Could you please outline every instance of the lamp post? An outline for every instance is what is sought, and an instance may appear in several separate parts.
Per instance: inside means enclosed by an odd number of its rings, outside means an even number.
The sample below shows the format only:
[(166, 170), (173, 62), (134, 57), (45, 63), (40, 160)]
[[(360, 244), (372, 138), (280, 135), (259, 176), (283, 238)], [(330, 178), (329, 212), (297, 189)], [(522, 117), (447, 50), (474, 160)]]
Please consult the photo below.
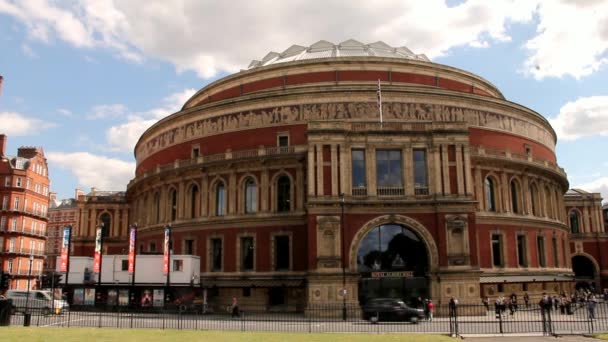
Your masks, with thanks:
[(30, 292), (31, 278), (32, 266), (34, 257), (35, 256), (31, 255), (29, 257), (29, 267), (28, 276), (27, 289), (26, 306), (25, 310), (27, 314), (29, 311), (29, 302)]
[(344, 235), (345, 231), (344, 226), (344, 213), (345, 197), (344, 193), (340, 193), (341, 221), (340, 219), (341, 237), (341, 253), (342, 275), (342, 281), (343, 285), (342, 290), (342, 297), (343, 301), (342, 310), (342, 317), (345, 322), (347, 314), (346, 305), (346, 297), (347, 293), (346, 288), (346, 276), (345, 253), (345, 239)]

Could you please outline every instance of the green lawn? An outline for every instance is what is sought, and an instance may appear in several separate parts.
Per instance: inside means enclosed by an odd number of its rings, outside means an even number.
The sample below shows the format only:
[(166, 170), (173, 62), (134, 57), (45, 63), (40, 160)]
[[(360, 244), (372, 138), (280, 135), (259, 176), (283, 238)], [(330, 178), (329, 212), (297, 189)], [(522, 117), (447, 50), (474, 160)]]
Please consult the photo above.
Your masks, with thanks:
[(592, 337), (604, 340), (608, 340), (608, 334), (597, 334), (599, 335), (595, 335)]
[(138, 341), (152, 342), (173, 341), (193, 342), (198, 341), (242, 341), (253, 342), (306, 341), (357, 342), (396, 341), (429, 342), (456, 341), (450, 337), (438, 335), (408, 334), (340, 334), (334, 333), (316, 334), (294, 333), (255, 333), (220, 331), (185, 331), (171, 330), (137, 329), (57, 328), (0, 327), (0, 341), (5, 342), (13, 341), (24, 342), (76, 342), (119, 341), (123, 342)]

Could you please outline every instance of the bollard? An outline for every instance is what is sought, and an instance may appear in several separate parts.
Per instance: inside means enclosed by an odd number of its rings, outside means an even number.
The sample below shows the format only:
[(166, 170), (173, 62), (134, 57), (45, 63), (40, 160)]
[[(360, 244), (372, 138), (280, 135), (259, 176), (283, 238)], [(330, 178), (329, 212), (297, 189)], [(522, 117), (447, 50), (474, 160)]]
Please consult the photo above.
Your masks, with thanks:
[(31, 314), (29, 313), (24, 313), (24, 325), (22, 326), (27, 327), (29, 327), (31, 323)]

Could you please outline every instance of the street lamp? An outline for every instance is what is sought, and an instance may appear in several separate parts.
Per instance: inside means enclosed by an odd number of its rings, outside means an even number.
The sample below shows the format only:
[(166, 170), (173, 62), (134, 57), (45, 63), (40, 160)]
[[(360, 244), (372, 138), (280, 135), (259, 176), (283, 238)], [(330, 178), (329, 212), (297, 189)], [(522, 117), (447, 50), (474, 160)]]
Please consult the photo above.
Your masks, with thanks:
[(342, 290), (342, 297), (343, 301), (342, 312), (342, 317), (345, 322), (347, 314), (346, 305), (346, 293), (347, 295), (346, 286), (346, 276), (345, 253), (345, 239), (344, 234), (345, 236), (344, 221), (344, 214), (345, 194), (340, 192), (341, 221), (340, 219), (341, 237), (341, 253), (342, 275), (342, 281), (343, 285)]
[(25, 310), (27, 314), (29, 311), (29, 306), (30, 288), (31, 276), (33, 260), (34, 260), (34, 256), (30, 254), (29, 259), (29, 267), (28, 276), (27, 289), (26, 306)]

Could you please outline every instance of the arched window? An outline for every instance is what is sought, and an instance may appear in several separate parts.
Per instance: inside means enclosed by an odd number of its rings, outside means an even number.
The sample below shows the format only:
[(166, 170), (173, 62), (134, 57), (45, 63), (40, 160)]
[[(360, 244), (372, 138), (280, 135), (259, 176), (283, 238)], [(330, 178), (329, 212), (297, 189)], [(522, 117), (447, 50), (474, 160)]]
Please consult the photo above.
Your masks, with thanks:
[(539, 211), (538, 205), (539, 207), (538, 198), (538, 192), (536, 187), (533, 183), (530, 187), (530, 199), (531, 209), (532, 215), (537, 216), (539, 216), (538, 209)]
[(570, 223), (571, 233), (575, 234), (580, 233), (579, 222), (579, 216), (577, 211), (576, 210), (572, 210), (569, 215), (569, 219)]
[(192, 185), (191, 189), (190, 190), (190, 218), (194, 218), (198, 217), (199, 213), (199, 206), (200, 202), (199, 189), (197, 185)]
[(170, 192), (171, 208), (171, 221), (175, 221), (177, 217), (177, 191), (174, 189), (173, 188)]
[(512, 208), (513, 213), (520, 213), (519, 196), (519, 185), (516, 180), (511, 180), (510, 185), (511, 200)]
[(100, 216), (100, 220), (103, 226), (102, 227), (102, 237), (108, 237), (110, 236), (111, 226), (111, 215), (108, 213), (104, 213)]
[(257, 186), (255, 182), (252, 178), (248, 178), (245, 183), (245, 213), (253, 213), (257, 212)]
[(154, 200), (155, 218), (155, 223), (159, 223), (160, 221), (160, 195), (157, 191), (154, 196)]
[(218, 182), (216, 186), (215, 201), (216, 199), (216, 216), (224, 216), (225, 214), (225, 187), (223, 182)]
[(495, 187), (494, 180), (490, 177), (486, 177), (485, 182), (486, 210), (489, 211), (496, 211)]
[(277, 212), (286, 212), (291, 210), (290, 200), (291, 194), (291, 183), (289, 177), (285, 176), (280, 176), (277, 181)]
[(554, 210), (553, 199), (551, 195), (551, 192), (548, 186), (545, 186), (545, 192), (546, 212), (546, 217), (553, 218), (554, 218)]

